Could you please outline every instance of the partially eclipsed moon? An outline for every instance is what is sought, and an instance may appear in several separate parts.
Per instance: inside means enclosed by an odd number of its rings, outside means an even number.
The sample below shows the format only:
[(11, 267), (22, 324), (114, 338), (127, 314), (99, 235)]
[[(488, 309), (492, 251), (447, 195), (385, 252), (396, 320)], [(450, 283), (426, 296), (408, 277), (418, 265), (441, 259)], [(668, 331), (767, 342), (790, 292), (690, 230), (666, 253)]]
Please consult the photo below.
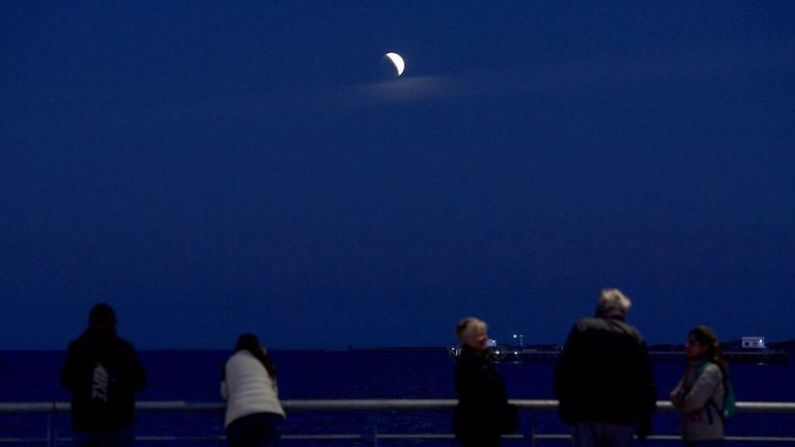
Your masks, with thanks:
[(394, 65), (397, 71), (397, 75), (400, 76), (403, 74), (405, 67), (405, 63), (402, 57), (398, 53), (390, 52), (385, 55)]

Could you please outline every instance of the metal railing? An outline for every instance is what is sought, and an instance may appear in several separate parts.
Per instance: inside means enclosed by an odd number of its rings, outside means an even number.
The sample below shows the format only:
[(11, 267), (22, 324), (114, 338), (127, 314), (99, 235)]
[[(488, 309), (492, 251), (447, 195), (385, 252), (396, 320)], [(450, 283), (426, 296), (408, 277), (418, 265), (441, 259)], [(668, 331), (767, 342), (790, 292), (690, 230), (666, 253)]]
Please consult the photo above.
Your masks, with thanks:
[[(349, 411), (360, 412), (411, 411), (452, 411), (457, 400), (447, 399), (357, 399), (353, 400), (285, 400), (281, 402), (287, 413), (302, 412), (328, 412)], [(69, 412), (70, 404), (65, 402), (44, 402), (0, 403), (0, 415), (33, 413), (47, 415), (46, 437), (0, 438), (0, 445), (46, 445), (50, 447), (70, 441), (68, 437), (57, 436), (53, 428), (53, 415)], [(315, 434), (285, 433), (281, 438), (285, 440), (310, 440), (337, 441), (344, 440), (369, 441), (377, 447), (379, 440), (418, 440), (453, 439), (452, 433), (381, 433), (376, 426), (371, 433), (333, 433)], [(190, 403), (183, 401), (141, 401), (136, 404), (137, 411), (196, 412), (222, 412), (225, 408), (225, 403)], [(737, 413), (760, 413), (795, 414), (795, 402), (737, 402)], [(136, 436), (139, 441), (167, 443), (197, 441), (223, 441), (225, 437), (221, 433), (210, 436)], [(505, 439), (525, 439), (528, 445), (536, 445), (536, 441), (568, 439), (569, 433), (538, 433), (532, 423), (529, 432), (505, 435)], [(510, 400), (524, 412), (536, 413), (557, 411), (557, 400)], [(795, 435), (789, 436), (726, 436), (727, 441), (795, 443)], [(652, 435), (648, 439), (662, 441), (677, 441), (681, 438), (676, 435)], [(658, 401), (658, 410), (662, 412), (675, 411), (669, 401)]]

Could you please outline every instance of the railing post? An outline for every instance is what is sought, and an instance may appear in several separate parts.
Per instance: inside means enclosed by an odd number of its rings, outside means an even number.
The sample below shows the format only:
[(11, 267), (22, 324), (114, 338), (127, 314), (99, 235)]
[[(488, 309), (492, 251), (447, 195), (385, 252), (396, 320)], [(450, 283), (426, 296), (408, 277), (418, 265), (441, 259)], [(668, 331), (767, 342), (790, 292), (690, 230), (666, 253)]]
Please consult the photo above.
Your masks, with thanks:
[(50, 411), (48, 412), (47, 423), (47, 447), (54, 447), (55, 437), (54, 435), (53, 420), (56, 409), (56, 404), (57, 403), (53, 402)]
[(372, 413), (372, 428), (373, 446), (376, 447), (378, 446), (379, 431), (378, 430), (378, 412), (379, 411), (375, 410)]

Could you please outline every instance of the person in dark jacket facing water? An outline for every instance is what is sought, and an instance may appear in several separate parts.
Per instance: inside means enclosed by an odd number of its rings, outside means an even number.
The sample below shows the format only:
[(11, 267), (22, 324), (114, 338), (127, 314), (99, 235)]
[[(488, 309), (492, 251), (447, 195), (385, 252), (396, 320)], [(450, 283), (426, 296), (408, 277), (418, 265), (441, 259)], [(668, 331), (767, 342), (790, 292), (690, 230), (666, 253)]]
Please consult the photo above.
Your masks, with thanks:
[(62, 386), (71, 392), (71, 411), (73, 434), (73, 445), (81, 447), (124, 447), (133, 445), (134, 439), (133, 427), (135, 399), (135, 393), (144, 387), (146, 380), (145, 372), (132, 345), (116, 335), (116, 316), (110, 305), (101, 302), (90, 309), (88, 329), (75, 340), (70, 343), (60, 376)]
[(639, 331), (624, 321), (631, 304), (630, 300), (617, 289), (604, 289), (598, 299), (596, 318), (582, 318), (575, 323), (566, 341), (555, 370), (555, 389), (559, 404), (559, 413), (562, 420), (572, 426), (574, 447), (613, 447), (628, 446), (633, 443), (633, 430), (641, 441), (646, 439), (651, 430), (651, 416), (656, 408), (656, 388), (647, 347)]
[(454, 410), (453, 427), (457, 441), (464, 447), (491, 447), (498, 446), (500, 442), (502, 419), (505, 414), (505, 409), (508, 405), (504, 382), (494, 365), (490, 353), (487, 348), (487, 327), (484, 321), (472, 317), (461, 320), (457, 325), (456, 333), (462, 345), (455, 369), (455, 381), (458, 404)]

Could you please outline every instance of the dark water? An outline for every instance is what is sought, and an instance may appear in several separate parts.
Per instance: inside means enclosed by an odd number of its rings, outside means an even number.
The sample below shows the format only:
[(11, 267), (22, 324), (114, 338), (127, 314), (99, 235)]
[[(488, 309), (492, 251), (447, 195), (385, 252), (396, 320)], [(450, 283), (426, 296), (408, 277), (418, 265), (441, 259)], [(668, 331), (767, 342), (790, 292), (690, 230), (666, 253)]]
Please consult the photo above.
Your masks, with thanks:
[[(454, 399), (452, 376), (454, 359), (445, 352), (345, 351), (276, 351), (271, 353), (277, 364), (281, 399), (433, 398)], [(220, 402), (219, 385), (221, 367), (229, 353), (225, 351), (143, 351), (140, 355), (149, 376), (149, 385), (139, 396), (139, 400), (182, 400), (192, 402)], [(384, 433), (416, 432), (433, 433), (449, 432), (449, 413), (430, 411), (426, 412), (370, 412), (290, 413), (285, 426), (285, 433), (353, 433), (368, 434), (375, 430)], [(64, 353), (59, 351), (0, 351), (0, 402), (68, 401), (69, 395), (58, 386), (58, 375)], [(734, 364), (732, 374), (737, 399), (741, 401), (795, 401), (795, 367), (791, 363), (783, 365)], [(223, 413), (151, 412), (139, 414), (138, 435), (175, 435), (210, 436), (223, 434)], [(552, 399), (553, 361), (537, 361), (517, 364), (503, 363), (498, 366), (506, 380), (510, 397), (518, 399)], [(745, 435), (795, 435), (795, 415), (764, 415), (742, 414), (729, 421), (728, 434)], [(43, 435), (46, 425), (46, 415), (0, 415), (0, 438)], [(655, 364), (659, 398), (664, 399), (681, 374), (684, 364), (677, 362), (660, 362)], [(524, 432), (530, 432), (531, 426), (539, 433), (566, 433), (554, 414), (543, 413), (535, 414), (526, 413), (522, 415)], [(655, 418), (655, 432), (659, 434), (675, 434), (679, 431), (676, 415), (662, 413)], [(451, 445), (443, 441), (379, 441), (379, 445)], [(53, 420), (58, 434), (68, 436), (68, 415), (60, 414)], [(360, 445), (353, 441), (333, 443), (316, 441), (293, 441), (297, 445)], [(223, 445), (196, 441), (191, 443), (166, 443), (157, 445)], [(566, 445), (550, 441), (540, 445)]]

